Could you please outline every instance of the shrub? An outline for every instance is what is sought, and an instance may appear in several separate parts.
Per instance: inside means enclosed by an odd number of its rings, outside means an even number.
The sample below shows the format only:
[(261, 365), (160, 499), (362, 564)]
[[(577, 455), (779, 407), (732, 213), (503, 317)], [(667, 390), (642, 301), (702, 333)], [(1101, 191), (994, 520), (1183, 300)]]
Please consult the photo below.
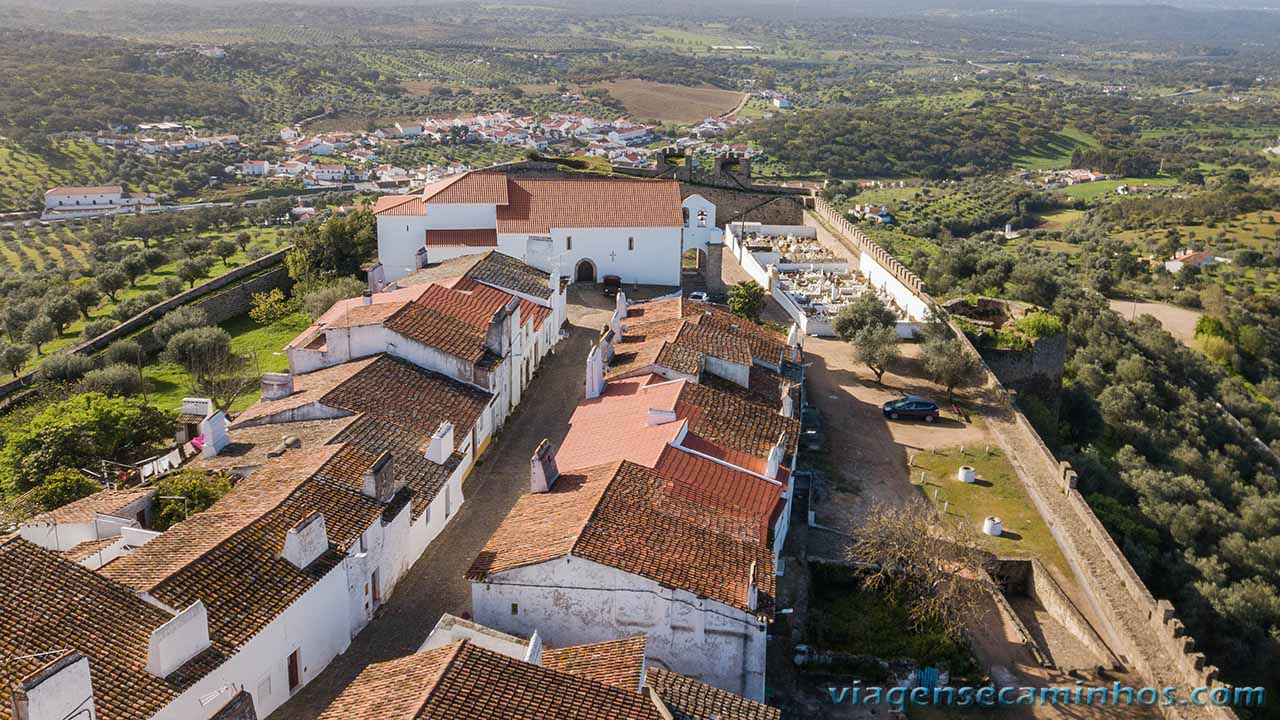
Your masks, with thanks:
[(182, 306), (169, 312), (155, 324), (152, 330), (154, 336), (162, 344), (167, 344), (170, 338), (183, 331), (195, 328), (204, 327), (209, 325), (207, 314), (202, 309), (192, 306)]
[(101, 318), (87, 322), (82, 328), (81, 333), (81, 338), (87, 340), (97, 337), (109, 331), (117, 325), (117, 321), (107, 318)]
[(81, 382), (81, 386), (84, 391), (99, 393), (109, 396), (129, 396), (141, 394), (144, 389), (144, 381), (138, 368), (134, 365), (118, 363), (108, 365), (99, 369), (92, 370), (85, 374)]
[(83, 355), (64, 353), (48, 356), (41, 364), (37, 372), (37, 376), (41, 381), (53, 383), (69, 383), (80, 379), (94, 367), (91, 359)]
[(159, 291), (167, 298), (175, 296), (186, 290), (186, 286), (180, 278), (171, 276), (167, 276), (160, 282)]
[(231, 489), (231, 483), (225, 475), (216, 474), (212, 475), (193, 469), (184, 469), (166, 476), (157, 483), (158, 495), (168, 498), (182, 498), (180, 499), (158, 499), (155, 508), (154, 530), (163, 531), (189, 516), (206, 510)]
[(358, 296), (367, 288), (366, 284), (354, 278), (341, 278), (328, 285), (311, 291), (303, 297), (302, 302), (303, 307), (312, 318), (317, 318), (340, 300)]
[(35, 492), (35, 501), (46, 510), (53, 510), (102, 490), (100, 485), (76, 469), (63, 469), (48, 475)]
[(139, 297), (134, 297), (120, 302), (115, 308), (112, 315), (118, 320), (122, 322), (134, 316), (144, 312), (152, 305), (143, 298)]
[(249, 312), (250, 317), (259, 324), (269, 325), (298, 311), (298, 302), (287, 297), (281, 289), (275, 288), (268, 292), (253, 293), (253, 305)]
[(103, 362), (107, 365), (125, 364), (139, 366), (145, 358), (141, 345), (137, 341), (130, 339), (122, 339), (114, 342), (105, 349), (102, 354)]
[(1065, 331), (1065, 325), (1059, 317), (1043, 311), (1035, 311), (1024, 316), (1015, 322), (1015, 327), (1024, 334), (1034, 339), (1056, 335)]

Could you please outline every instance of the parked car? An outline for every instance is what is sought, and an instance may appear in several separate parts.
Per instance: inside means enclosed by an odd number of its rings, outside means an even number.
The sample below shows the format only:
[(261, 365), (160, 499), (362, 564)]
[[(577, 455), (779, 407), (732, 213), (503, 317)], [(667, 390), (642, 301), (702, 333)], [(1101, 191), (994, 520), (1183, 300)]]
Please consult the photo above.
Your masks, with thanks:
[(605, 275), (602, 279), (602, 284), (603, 294), (607, 297), (615, 297), (621, 289), (622, 283), (620, 276), (616, 275)]
[(922, 419), (926, 422), (931, 423), (939, 419), (940, 413), (938, 404), (926, 398), (912, 395), (884, 403), (882, 410), (885, 416), (892, 420), (907, 419)]
[(709, 301), (709, 297), (706, 292), (698, 291), (688, 294), (688, 299), (694, 302), (705, 303)]

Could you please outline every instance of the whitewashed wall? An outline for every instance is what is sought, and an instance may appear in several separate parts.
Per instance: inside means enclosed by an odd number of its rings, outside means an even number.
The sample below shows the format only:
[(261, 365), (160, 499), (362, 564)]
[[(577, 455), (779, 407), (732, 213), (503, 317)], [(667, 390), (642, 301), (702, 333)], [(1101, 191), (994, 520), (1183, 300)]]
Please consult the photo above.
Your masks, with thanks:
[(870, 255), (866, 253), (861, 253), (859, 259), (859, 269), (872, 286), (886, 291), (908, 315), (910, 320), (921, 321), (927, 319), (929, 312), (928, 307), (922, 298), (916, 295), (898, 280), (894, 275), (881, 265)]
[(476, 622), (508, 633), (529, 636), (536, 630), (550, 647), (609, 641), (645, 632), (646, 648), (650, 662), (757, 701), (764, 700), (766, 635), (765, 625), (738, 609), (580, 558), (564, 557), (548, 562), (495, 574), (488, 582), (472, 583), (472, 604)]

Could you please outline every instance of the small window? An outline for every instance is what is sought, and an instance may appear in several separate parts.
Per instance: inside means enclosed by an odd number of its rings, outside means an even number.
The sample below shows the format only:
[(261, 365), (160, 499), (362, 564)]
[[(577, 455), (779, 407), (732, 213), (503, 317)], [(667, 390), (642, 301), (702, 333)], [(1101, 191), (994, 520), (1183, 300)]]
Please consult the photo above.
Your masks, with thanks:
[(566, 236), (566, 250), (572, 250), (572, 237), (570, 236)]
[(294, 650), (288, 657), (288, 683), (290, 692), (295, 691), (300, 685), (300, 667), (299, 650)]
[(628, 237), (628, 250), (633, 252), (634, 248), (634, 237)]
[(511, 615), (518, 615), (519, 608), (518, 607), (518, 603), (511, 603)]

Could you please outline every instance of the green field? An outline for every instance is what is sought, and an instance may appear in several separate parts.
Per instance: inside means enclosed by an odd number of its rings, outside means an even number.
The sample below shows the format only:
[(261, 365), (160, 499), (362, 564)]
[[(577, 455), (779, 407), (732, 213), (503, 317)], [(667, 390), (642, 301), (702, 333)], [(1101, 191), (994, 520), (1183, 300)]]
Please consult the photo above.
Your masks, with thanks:
[(1060, 209), (1050, 212), (1044, 213), (1038, 216), (1041, 222), (1039, 229), (1050, 230), (1063, 230), (1082, 219), (1086, 213), (1082, 210), (1068, 209)]
[(1173, 178), (1157, 177), (1155, 178), (1123, 178), (1082, 183), (1055, 190), (1054, 192), (1069, 197), (1088, 201), (1101, 199), (1109, 196), (1119, 198), (1115, 190), (1122, 185), (1135, 185), (1140, 186), (1147, 185), (1159, 187), (1176, 185), (1177, 181)]
[(70, 184), (90, 184), (110, 181), (106, 163), (109, 150), (88, 141), (59, 141), (51, 144), (48, 153), (38, 154), (9, 143), (0, 143), (0, 212), (34, 209), (40, 207), (42, 193), (51, 186)]
[[(943, 449), (917, 453), (911, 460), (912, 482), (940, 509), (945, 507), (947, 516), (972, 529), (984, 548), (1000, 556), (1035, 557), (1058, 567), (1070, 578), (1071, 572), (1058, 546), (1032, 503), (1015, 472), (1001, 451), (994, 448), (968, 447)], [(981, 533), (982, 520), (989, 515), (998, 516), (1006, 533), (1000, 537), (992, 537)], [(969, 465), (977, 469), (978, 483), (968, 484), (957, 481), (957, 471), (961, 465)], [(920, 484), (920, 475), (923, 470), (924, 482)]]
[(1014, 159), (1015, 166), (1026, 169), (1037, 170), (1064, 169), (1069, 167), (1072, 154), (1077, 149), (1099, 146), (1097, 140), (1088, 134), (1076, 128), (1068, 126)]

